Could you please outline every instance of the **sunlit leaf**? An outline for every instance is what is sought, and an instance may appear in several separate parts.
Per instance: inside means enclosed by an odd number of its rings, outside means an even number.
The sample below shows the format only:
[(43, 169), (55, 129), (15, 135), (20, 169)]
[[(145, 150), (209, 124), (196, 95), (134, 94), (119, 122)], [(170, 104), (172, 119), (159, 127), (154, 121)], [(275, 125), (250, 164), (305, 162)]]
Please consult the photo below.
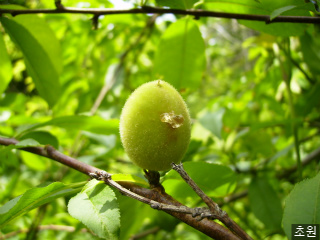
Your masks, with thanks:
[(108, 120), (104, 120), (103, 118), (96, 116), (88, 117), (90, 116), (65, 116), (63, 117), (58, 117), (43, 123), (35, 124), (23, 129), (19, 134), (29, 131), (41, 128), (47, 126), (54, 126), (67, 129), (72, 129), (85, 130), (96, 133), (107, 134), (105, 135), (112, 134), (117, 134), (118, 132), (119, 120), (115, 119)]
[(283, 13), (289, 10), (296, 8), (296, 6), (294, 5), (288, 5), (290, 6), (285, 6), (277, 9), (273, 11), (270, 15), (270, 19), (272, 20)]
[[(248, 14), (271, 15), (273, 12), (273, 15), (279, 14), (284, 12), (276, 9), (286, 8), (293, 5), (300, 6), (293, 9), (287, 9), (284, 15), (310, 16), (309, 12), (310, 4), (302, 3), (298, 0), (278, 1), (264, 1), (242, 0), (237, 1), (233, 0), (221, 0), (223, 1), (208, 0), (206, 2), (206, 6), (209, 10), (216, 11), (220, 11), (232, 13)], [(239, 20), (240, 23), (255, 30), (278, 36), (294, 36), (303, 34), (308, 25), (299, 23), (275, 23), (269, 24), (262, 22), (257, 21)], [(273, 11), (278, 10), (275, 12)]]
[[(57, 72), (61, 73), (63, 67), (62, 64), (62, 57), (61, 53), (60, 44), (54, 33), (50, 27), (44, 19), (36, 15), (18, 15), (11, 19), (20, 25), (22, 25), (25, 29), (29, 31), (33, 38), (35, 38), (37, 42), (41, 45), (43, 49), (48, 55)], [(23, 7), (18, 5), (1, 5), (0, 8), (7, 9), (27, 9)]]
[(282, 223), (286, 234), (289, 239), (291, 239), (291, 224), (319, 224), (320, 222), (320, 172), (315, 177), (305, 180), (295, 185), (295, 186), (285, 201), (285, 205)]
[(225, 111), (223, 108), (215, 112), (209, 112), (200, 118), (200, 122), (203, 126), (209, 130), (216, 136), (221, 139), (221, 133), (223, 125), (223, 118)]
[(42, 131), (35, 131), (31, 132), (28, 132), (21, 137), (20, 140), (29, 139), (33, 139), (42, 145), (50, 145), (57, 149), (59, 146), (58, 139), (54, 136), (48, 132)]
[(130, 174), (113, 174), (112, 176), (112, 180), (117, 181), (123, 181), (135, 183), (147, 187), (149, 186), (148, 182), (144, 179), (140, 177)]
[(0, 77), (0, 94), (4, 91), (11, 80), (12, 78), (12, 65), (9, 56), (8, 56), (4, 41), (1, 33), (0, 35)]
[(67, 185), (59, 182), (54, 182), (56, 183), (45, 184), (41, 186), (30, 189), (20, 196), (15, 198), (8, 202), (0, 208), (0, 227), (1, 227), (23, 214), (27, 213), (33, 209), (50, 202), (60, 197), (67, 196), (79, 191), (79, 187), (83, 186), (83, 183)]
[(205, 48), (203, 40), (197, 24), (192, 18), (183, 18), (171, 24), (162, 36), (157, 51), (154, 64), (154, 73), (155, 79), (162, 79), (170, 83), (178, 89), (187, 88), (191, 87), (196, 88), (200, 83), (205, 64)]
[(115, 147), (116, 141), (116, 136), (114, 135), (105, 135), (101, 134), (93, 133), (87, 131), (83, 131), (82, 134), (95, 141), (102, 145), (103, 145), (108, 149), (106, 150), (110, 150)]
[[(40, 95), (48, 102), (50, 106), (54, 105), (58, 99), (60, 94), (59, 71), (58, 66), (50, 56), (48, 52), (52, 50), (45, 50), (55, 46), (50, 44), (51, 42), (50, 37), (52, 34), (48, 27), (40, 24), (43, 20), (31, 18), (24, 18), (17, 21), (9, 19), (1, 16), (0, 21), (12, 39), (19, 47), (24, 54), (26, 66), (29, 73), (33, 80)], [(36, 34), (44, 34), (45, 37), (48, 32), (48, 38), (49, 38), (45, 49), (40, 43)], [(33, 32), (33, 27), (38, 26)], [(55, 47), (53, 51), (56, 51)]]
[(83, 190), (69, 201), (68, 208), (69, 213), (75, 218), (79, 220), (87, 226), (87, 227), (101, 238), (110, 239), (110, 240), (117, 239), (119, 235), (120, 221), (120, 214), (118, 206), (117, 199), (112, 189), (108, 186), (103, 183), (96, 180), (91, 180), (83, 189)]
[(19, 155), (20, 155), (22, 162), (29, 168), (33, 170), (40, 171), (47, 171), (50, 166), (51, 161), (48, 159), (44, 157), (31, 153), (25, 151), (21, 151)]

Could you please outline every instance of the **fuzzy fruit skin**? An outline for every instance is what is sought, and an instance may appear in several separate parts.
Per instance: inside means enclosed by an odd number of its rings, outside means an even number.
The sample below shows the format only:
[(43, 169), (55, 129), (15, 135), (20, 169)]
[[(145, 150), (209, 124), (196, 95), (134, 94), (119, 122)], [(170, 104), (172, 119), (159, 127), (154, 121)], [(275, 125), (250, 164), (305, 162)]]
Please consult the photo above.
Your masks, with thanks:
[[(161, 80), (158, 80), (146, 83), (137, 88), (130, 96), (123, 107), (120, 119), (120, 135), (123, 146), (130, 159), (137, 165), (144, 169), (156, 171), (162, 171), (170, 169), (172, 162), (176, 163), (180, 162), (186, 151), (190, 142), (191, 126), (191, 122), (188, 109), (184, 101), (181, 96), (175, 88), (169, 84)], [(182, 125), (178, 127), (168, 122), (163, 122), (163, 114), (174, 113), (179, 123), (183, 121)]]

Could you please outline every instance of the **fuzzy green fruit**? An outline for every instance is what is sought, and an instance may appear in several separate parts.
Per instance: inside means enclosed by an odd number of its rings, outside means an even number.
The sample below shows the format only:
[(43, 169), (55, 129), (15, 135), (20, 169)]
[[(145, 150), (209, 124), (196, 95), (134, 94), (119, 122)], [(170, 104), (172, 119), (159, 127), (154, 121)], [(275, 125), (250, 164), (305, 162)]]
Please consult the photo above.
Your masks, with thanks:
[(188, 147), (190, 139), (191, 127), (191, 122), (189, 113), (186, 104), (176, 89), (169, 84), (161, 80), (156, 80), (142, 85), (132, 93), (124, 105), (120, 119), (120, 134), (122, 143), (126, 152), (131, 160), (137, 165), (144, 169), (159, 171), (167, 170), (171, 168), (171, 162), (177, 163), (180, 162)]

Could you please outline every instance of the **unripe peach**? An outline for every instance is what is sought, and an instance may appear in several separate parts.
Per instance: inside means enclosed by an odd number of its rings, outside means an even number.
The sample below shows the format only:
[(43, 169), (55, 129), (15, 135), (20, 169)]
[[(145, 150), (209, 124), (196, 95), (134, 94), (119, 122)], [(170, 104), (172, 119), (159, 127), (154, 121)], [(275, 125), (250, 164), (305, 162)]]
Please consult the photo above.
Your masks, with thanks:
[(180, 162), (188, 147), (190, 139), (191, 125), (190, 116), (186, 104), (176, 89), (164, 81), (160, 80), (156, 80), (142, 85), (133, 92), (127, 100), (122, 110), (120, 121), (120, 135), (123, 146), (130, 159), (137, 165), (144, 169), (158, 171), (169, 170), (172, 162), (176, 163)]

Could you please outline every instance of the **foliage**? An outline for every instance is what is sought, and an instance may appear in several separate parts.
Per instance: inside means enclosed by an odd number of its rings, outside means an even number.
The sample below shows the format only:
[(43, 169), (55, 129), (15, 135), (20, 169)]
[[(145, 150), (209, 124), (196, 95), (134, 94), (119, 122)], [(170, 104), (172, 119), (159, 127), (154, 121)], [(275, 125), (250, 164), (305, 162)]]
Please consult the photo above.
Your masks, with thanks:
[[(319, 161), (320, 45), (319, 26), (301, 23), (271, 23), (243, 20), (238, 21), (205, 17), (194, 19), (190, 16), (133, 14), (100, 16), (97, 30), (92, 30), (91, 15), (65, 14), (17, 15), (3, 14), (0, 18), (0, 135), (21, 140), (20, 146), (0, 147), (0, 234), (16, 233), (16, 239), (24, 238), (26, 231), (17, 231), (31, 228), (37, 221), (40, 226), (53, 226), (38, 232), (38, 239), (98, 239), (98, 237), (127, 239), (136, 234), (151, 231), (144, 239), (206, 239), (204, 235), (162, 212), (155, 211), (148, 206), (121, 195), (104, 185), (91, 180), (82, 190), (87, 176), (45, 158), (18, 150), (25, 147), (50, 144), (61, 151), (82, 161), (115, 174), (116, 180), (131, 181), (145, 186), (143, 172), (129, 160), (121, 145), (118, 130), (119, 117), (125, 101), (131, 92), (141, 84), (159, 78), (166, 80), (178, 89), (188, 104), (193, 121), (191, 142), (183, 161), (189, 174), (209, 196), (222, 205), (224, 210), (254, 239), (284, 239), (291, 234), (291, 223), (319, 223), (319, 191)], [(141, 2), (147, 5), (181, 9), (196, 8), (225, 12), (270, 15), (272, 19), (280, 15), (309, 16), (318, 14), (316, 1), (287, 0), (283, 1), (226, 0), (182, 1), (150, 0)], [(202, 206), (198, 198), (173, 171), (162, 172), (162, 182), (168, 192), (182, 203), (192, 207)], [(30, 1), (0, 1), (0, 8), (21, 9), (54, 8), (54, 1)], [(84, 2), (72, 0), (63, 0), (63, 5), (73, 7), (119, 7), (119, 1), (88, 0)], [(140, 2), (125, 1), (126, 7), (138, 6)], [(39, 206), (47, 206), (42, 217)], [(74, 228), (59, 228), (63, 225)]]

